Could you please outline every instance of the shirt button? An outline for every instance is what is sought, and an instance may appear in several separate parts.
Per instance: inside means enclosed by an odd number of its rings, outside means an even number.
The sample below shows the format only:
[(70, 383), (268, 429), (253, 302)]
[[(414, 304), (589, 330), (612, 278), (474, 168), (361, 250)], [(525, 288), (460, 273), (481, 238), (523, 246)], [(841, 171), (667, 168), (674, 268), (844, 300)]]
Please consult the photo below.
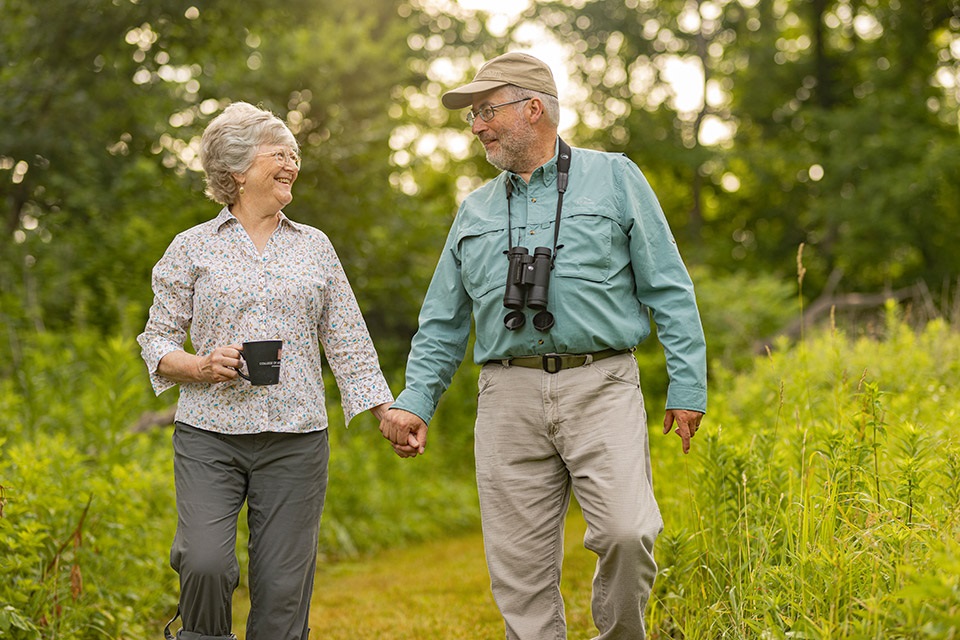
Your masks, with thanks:
[(537, 200), (535, 197), (531, 199), (531, 202), (536, 203), (537, 201)]
[(544, 343), (545, 342), (541, 339), (542, 340), (538, 340), (538, 345), (541, 345), (541, 347)]

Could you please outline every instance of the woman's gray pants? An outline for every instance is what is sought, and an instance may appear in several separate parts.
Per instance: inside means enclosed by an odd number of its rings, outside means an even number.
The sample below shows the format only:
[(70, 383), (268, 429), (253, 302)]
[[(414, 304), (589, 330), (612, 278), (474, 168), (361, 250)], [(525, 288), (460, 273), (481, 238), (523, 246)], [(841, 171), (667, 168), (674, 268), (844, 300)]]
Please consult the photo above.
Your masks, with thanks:
[(180, 577), (180, 612), (184, 622), (178, 638), (231, 638), (232, 595), (239, 583), (239, 564), (235, 553), (238, 518), (243, 502), (247, 502), (249, 533), (249, 581), (251, 604), (246, 631), (246, 640), (308, 640), (309, 609), (315, 572), (319, 530), (327, 482), (329, 447), (327, 430), (298, 434), (265, 433), (244, 435), (223, 435), (176, 423), (173, 439), (178, 525), (171, 551), (171, 565)]

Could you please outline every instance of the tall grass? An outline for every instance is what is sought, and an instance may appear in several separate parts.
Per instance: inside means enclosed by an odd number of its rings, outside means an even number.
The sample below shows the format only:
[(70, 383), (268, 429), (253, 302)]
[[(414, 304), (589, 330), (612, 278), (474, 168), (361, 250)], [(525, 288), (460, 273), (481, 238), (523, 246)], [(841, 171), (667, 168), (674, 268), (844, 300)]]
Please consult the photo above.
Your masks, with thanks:
[[(15, 640), (154, 637), (177, 608), (177, 576), (167, 565), (176, 519), (169, 425), (142, 434), (130, 429), (140, 415), (176, 402), (175, 392), (154, 399), (135, 341), (129, 337), (107, 338), (77, 330), (73, 335), (38, 334), (22, 341), (22, 363), (14, 378), (0, 379), (0, 639)], [(369, 414), (356, 419), (347, 431), (336, 397), (330, 397), (331, 455), (328, 495), (321, 532), (320, 551), (324, 562), (447, 534), (477, 525), (477, 501), (472, 474), (463, 471), (473, 449), (461, 445), (473, 426), (438, 430), (431, 435), (431, 455), (415, 464), (399, 459), (381, 436)], [(451, 412), (467, 415), (476, 397), (468, 378), (455, 384), (442, 415), (452, 423)], [(239, 537), (237, 552), (246, 567), (245, 535)], [(327, 389), (337, 389), (331, 378)]]
[[(655, 488), (667, 526), (656, 551), (661, 570), (648, 613), (652, 639), (959, 639), (960, 629), (960, 335), (940, 321), (917, 331), (908, 326), (891, 306), (884, 324), (870, 339), (836, 330), (807, 334), (800, 346), (781, 345), (737, 372), (714, 367), (709, 414), (689, 456), (680, 455), (678, 439), (650, 430)], [(159, 409), (174, 398), (153, 399), (132, 338), (106, 339), (81, 333), (70, 336), (39, 335), (24, 344), (22, 368), (0, 384), (0, 637), (21, 640), (43, 638), (150, 638), (176, 607), (176, 577), (167, 565), (167, 552), (175, 523), (169, 432), (132, 433), (128, 427), (142, 411)], [(329, 398), (332, 429), (331, 483), (321, 533), (323, 562), (442, 536), (478, 525), (472, 454), (476, 367), (466, 365), (441, 404), (431, 428), (428, 456), (400, 461), (381, 438), (371, 418), (361, 417), (345, 431), (335, 397)], [(587, 579), (568, 583), (571, 603), (589, 602), (589, 571), (580, 571)], [(640, 354), (646, 391), (659, 388), (649, 373), (664, 368), (650, 354)], [(651, 411), (663, 403), (649, 396)]]
[(917, 333), (900, 320), (891, 305), (882, 340), (850, 337), (835, 329), (808, 339), (797, 348), (779, 348), (742, 373), (715, 375), (706, 431), (698, 435), (693, 456), (682, 459), (668, 452), (654, 453), (660, 467), (654, 478), (689, 478), (688, 484), (674, 482), (655, 485), (668, 526), (658, 545), (661, 570), (650, 612), (653, 638), (715, 639), (720, 638), (854, 638), (873, 639), (960, 638), (960, 439), (956, 426), (960, 408), (960, 336), (939, 320)]

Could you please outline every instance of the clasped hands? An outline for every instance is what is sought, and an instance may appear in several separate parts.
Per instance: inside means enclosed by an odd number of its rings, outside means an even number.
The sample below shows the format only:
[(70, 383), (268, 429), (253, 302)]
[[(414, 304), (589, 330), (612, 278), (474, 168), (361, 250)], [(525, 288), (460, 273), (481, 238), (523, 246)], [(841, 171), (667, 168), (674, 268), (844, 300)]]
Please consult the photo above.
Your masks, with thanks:
[(401, 409), (389, 409), (382, 416), (379, 427), (382, 434), (391, 444), (396, 454), (403, 458), (415, 457), (424, 453), (427, 437), (428, 425), (417, 415)]

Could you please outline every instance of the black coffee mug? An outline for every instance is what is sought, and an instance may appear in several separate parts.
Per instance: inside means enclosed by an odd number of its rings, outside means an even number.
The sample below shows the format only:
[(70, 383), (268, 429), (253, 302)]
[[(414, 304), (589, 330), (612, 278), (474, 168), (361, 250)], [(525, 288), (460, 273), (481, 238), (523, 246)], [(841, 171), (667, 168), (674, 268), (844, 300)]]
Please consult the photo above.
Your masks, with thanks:
[(282, 346), (282, 340), (266, 340), (262, 341), (243, 342), (243, 349), (240, 353), (241, 357), (246, 362), (249, 375), (237, 370), (240, 376), (249, 381), (254, 385), (273, 385), (278, 384), (280, 375), (280, 366)]

